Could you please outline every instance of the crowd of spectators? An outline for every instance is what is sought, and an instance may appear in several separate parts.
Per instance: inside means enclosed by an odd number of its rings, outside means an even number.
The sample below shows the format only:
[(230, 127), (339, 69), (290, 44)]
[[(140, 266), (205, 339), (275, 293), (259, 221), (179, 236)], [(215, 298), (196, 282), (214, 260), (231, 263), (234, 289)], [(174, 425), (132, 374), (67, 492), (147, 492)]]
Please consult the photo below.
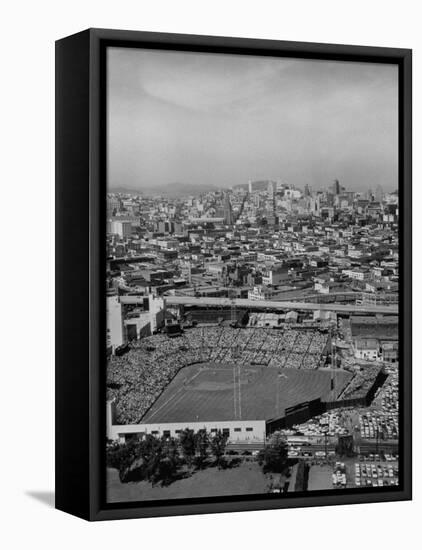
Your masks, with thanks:
[(217, 326), (213, 327), (197, 327), (185, 331), (184, 336), (187, 340), (187, 346), (192, 352), (188, 351), (189, 362), (210, 361), (217, 363), (223, 363), (240, 360), (244, 363), (252, 363), (281, 368), (304, 368), (313, 369), (319, 366), (322, 353), (327, 341), (327, 335), (315, 330), (299, 330), (289, 329), (284, 331), (261, 328), (232, 328)]
[(139, 422), (142, 417), (148, 409), (155, 401), (170, 381), (185, 364), (183, 352), (183, 340), (178, 343), (162, 335), (156, 335), (144, 339), (137, 343), (133, 343), (129, 352), (122, 356), (111, 356), (108, 361), (107, 370), (107, 398), (116, 400), (117, 422), (123, 424)]
[(316, 369), (320, 364), (322, 354), (327, 343), (328, 335), (315, 330), (287, 330), (284, 334), (283, 341), (277, 351), (272, 357), (270, 365), (278, 367), (287, 368)]
[(346, 387), (341, 395), (341, 399), (356, 399), (365, 397), (374, 384), (377, 377), (382, 369), (379, 365), (367, 366), (362, 369), (354, 376)]

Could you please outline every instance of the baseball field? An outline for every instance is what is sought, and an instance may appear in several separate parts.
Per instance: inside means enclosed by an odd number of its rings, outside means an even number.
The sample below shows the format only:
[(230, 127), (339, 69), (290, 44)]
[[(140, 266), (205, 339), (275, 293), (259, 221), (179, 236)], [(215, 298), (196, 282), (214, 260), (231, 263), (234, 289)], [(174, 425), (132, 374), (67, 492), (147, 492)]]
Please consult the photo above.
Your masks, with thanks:
[(296, 405), (302, 402), (318, 398), (324, 400), (335, 399), (350, 379), (351, 375), (344, 371), (336, 370), (334, 378), (335, 384), (334, 393), (330, 397), (331, 375), (330, 370), (305, 370), (272, 368), (265, 366), (205, 363), (193, 365), (182, 368), (160, 396), (142, 418), (142, 423), (168, 423), (202, 421), (249, 420), (268, 420), (284, 414), (285, 408)]

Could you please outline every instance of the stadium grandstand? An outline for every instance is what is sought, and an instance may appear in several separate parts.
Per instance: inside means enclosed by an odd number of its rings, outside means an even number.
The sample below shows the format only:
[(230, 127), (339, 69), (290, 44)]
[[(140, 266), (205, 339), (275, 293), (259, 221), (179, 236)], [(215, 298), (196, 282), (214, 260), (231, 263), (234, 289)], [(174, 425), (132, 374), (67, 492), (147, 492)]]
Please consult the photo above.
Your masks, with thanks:
[(328, 333), (313, 327), (273, 329), (263, 328), (240, 328), (223, 325), (191, 326), (174, 339), (165, 334), (156, 334), (130, 344), (127, 354), (109, 357), (107, 370), (108, 434), (111, 439), (124, 437), (124, 433), (175, 433), (186, 427), (209, 427), (213, 429), (224, 429), (231, 440), (241, 440), (253, 437), (262, 439), (275, 426), (294, 424), (295, 416), (285, 414), (301, 404), (301, 417), (320, 414), (327, 402), (331, 408), (342, 399), (353, 400), (357, 403), (366, 399), (377, 378), (376, 369), (369, 369), (365, 377), (335, 368), (326, 368), (325, 361), (330, 349), (330, 337)]

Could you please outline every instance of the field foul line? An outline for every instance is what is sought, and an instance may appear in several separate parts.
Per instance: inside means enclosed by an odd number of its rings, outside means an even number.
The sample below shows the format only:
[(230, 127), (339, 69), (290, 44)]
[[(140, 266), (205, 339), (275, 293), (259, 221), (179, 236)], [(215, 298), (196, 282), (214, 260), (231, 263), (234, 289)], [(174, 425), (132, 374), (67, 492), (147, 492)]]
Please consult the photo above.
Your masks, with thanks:
[[(178, 394), (184, 391), (186, 392), (186, 388), (184, 387), (186, 382), (186, 380), (185, 379), (183, 386), (178, 389), (172, 396), (157, 409), (149, 416), (149, 420), (150, 419), (156, 414), (164, 407), (178, 396)], [(193, 381), (201, 372), (201, 370), (198, 370), (192, 377), (187, 380), (187, 384)]]
[[(186, 391), (179, 396), (178, 395), (178, 399), (174, 399), (171, 401), (170, 399), (170, 405), (167, 411), (167, 413), (171, 412), (178, 403), (185, 397)], [(176, 397), (176, 396), (177, 395), (173, 396)]]

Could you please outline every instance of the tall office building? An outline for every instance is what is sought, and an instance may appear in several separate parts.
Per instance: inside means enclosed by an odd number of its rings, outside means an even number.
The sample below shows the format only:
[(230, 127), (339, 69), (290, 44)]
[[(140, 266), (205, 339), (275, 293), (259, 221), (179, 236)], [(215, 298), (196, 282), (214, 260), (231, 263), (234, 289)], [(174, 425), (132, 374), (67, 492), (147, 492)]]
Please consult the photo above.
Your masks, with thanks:
[(340, 184), (339, 185), (339, 180), (336, 179), (333, 184), (332, 188), (334, 196), (335, 195), (339, 195), (341, 191)]
[(112, 220), (111, 223), (111, 233), (119, 235), (119, 237), (123, 239), (123, 238), (130, 237), (132, 233), (132, 222), (127, 220)]
[(268, 199), (270, 200), (274, 200), (275, 193), (276, 189), (276, 183), (272, 181), (270, 181), (268, 182), (267, 191)]
[(267, 202), (268, 207), (268, 211), (266, 216), (268, 225), (275, 225), (277, 221), (275, 213), (276, 213), (276, 182), (270, 181), (269, 180), (267, 190), (268, 204)]
[(122, 312), (122, 308), (117, 295), (108, 295), (107, 300), (107, 348), (111, 347), (114, 353), (115, 348), (122, 345), (125, 342), (124, 333)]
[(382, 203), (383, 201), (384, 194), (382, 186), (378, 184), (375, 189), (375, 200), (378, 202)]
[(225, 194), (224, 201), (224, 223), (227, 225), (231, 225), (234, 223), (232, 207), (230, 201), (229, 195), (227, 191)]
[(316, 216), (320, 216), (321, 210), (321, 197), (318, 193), (316, 196), (311, 196), (310, 207), (311, 213)]

